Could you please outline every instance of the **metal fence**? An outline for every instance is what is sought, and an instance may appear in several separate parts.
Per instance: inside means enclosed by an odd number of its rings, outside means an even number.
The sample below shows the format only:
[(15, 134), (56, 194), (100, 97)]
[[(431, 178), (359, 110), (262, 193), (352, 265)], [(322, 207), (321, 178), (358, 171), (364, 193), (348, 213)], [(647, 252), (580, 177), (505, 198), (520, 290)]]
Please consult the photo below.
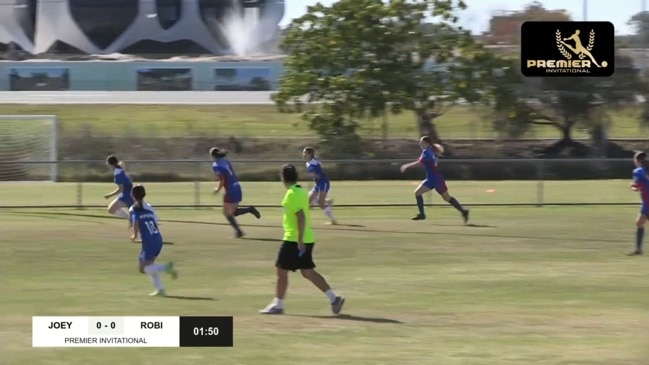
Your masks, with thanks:
[[(465, 204), (473, 206), (541, 206), (564, 205), (633, 205), (638, 203), (638, 195), (627, 193), (633, 165), (630, 159), (442, 159), (438, 168), (446, 178), (452, 193), (462, 199)], [(113, 190), (112, 176), (102, 159), (82, 161), (44, 161), (0, 162), (0, 178), (6, 182), (0, 185), (0, 208), (94, 208), (105, 207), (107, 203), (103, 196)], [(333, 182), (333, 195), (340, 198), (335, 205), (342, 207), (389, 207), (412, 206), (412, 192), (423, 176), (421, 169), (414, 168), (405, 175), (400, 174), (399, 167), (408, 160), (331, 160), (323, 162)], [(126, 162), (126, 168), (135, 182), (155, 186), (155, 205), (159, 207), (219, 207), (221, 200), (210, 195), (215, 183), (209, 160), (135, 160)], [(279, 168), (286, 163), (292, 163), (299, 167), (304, 166), (304, 161), (266, 160), (231, 160), (244, 187), (245, 201), (263, 207), (279, 207), (277, 199), (283, 189), (278, 180)], [(56, 164), (60, 183), (46, 182), (52, 164)], [(426, 200), (429, 205), (446, 205), (442, 200), (429, 193)], [(28, 182), (24, 180), (39, 180), (43, 182)], [(24, 174), (19, 180), (17, 173)]]

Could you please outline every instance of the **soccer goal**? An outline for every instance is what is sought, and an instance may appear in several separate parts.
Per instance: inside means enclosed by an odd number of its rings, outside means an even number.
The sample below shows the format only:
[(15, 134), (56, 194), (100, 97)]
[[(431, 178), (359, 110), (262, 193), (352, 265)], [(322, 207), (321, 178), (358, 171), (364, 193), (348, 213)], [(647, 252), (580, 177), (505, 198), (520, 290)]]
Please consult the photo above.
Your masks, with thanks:
[(57, 158), (57, 117), (52, 115), (0, 115), (0, 181), (56, 181), (58, 173)]

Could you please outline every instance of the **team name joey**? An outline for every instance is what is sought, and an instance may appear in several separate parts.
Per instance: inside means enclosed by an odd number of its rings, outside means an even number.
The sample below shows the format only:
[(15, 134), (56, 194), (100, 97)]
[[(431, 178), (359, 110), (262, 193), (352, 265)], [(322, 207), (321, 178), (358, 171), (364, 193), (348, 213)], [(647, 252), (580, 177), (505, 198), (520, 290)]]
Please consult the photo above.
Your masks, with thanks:
[(51, 329), (71, 329), (72, 322), (51, 322), (51, 324), (46, 328)]
[(162, 329), (163, 327), (163, 322), (141, 322), (141, 329)]

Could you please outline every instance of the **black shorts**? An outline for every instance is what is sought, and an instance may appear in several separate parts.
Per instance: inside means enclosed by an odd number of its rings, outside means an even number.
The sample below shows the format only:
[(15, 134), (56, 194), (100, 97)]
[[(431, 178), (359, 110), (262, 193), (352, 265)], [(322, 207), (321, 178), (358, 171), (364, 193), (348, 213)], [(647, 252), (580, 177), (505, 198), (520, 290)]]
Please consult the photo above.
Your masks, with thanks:
[(296, 242), (284, 241), (279, 250), (275, 266), (285, 270), (293, 271), (305, 269), (312, 269), (316, 267), (315, 263), (313, 261), (312, 253), (315, 244), (305, 244), (306, 250), (302, 256), (299, 256), (298, 244)]

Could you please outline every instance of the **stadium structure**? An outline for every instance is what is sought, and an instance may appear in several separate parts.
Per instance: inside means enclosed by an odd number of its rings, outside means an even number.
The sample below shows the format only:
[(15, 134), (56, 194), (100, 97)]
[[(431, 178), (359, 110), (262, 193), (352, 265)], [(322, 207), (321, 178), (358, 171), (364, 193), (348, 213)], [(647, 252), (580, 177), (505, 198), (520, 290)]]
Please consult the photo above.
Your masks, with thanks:
[(197, 53), (227, 56), (232, 48), (230, 43), (238, 40), (228, 33), (226, 22), (236, 21), (236, 14), (253, 9), (256, 19), (252, 22), (239, 24), (239, 28), (255, 26), (256, 43), (261, 44), (273, 41), (278, 33), (278, 25), (284, 15), (285, 9), (284, 0), (5, 0), (0, 3), (0, 43), (35, 55), (56, 52), (74, 51), (87, 54), (138, 53)]

